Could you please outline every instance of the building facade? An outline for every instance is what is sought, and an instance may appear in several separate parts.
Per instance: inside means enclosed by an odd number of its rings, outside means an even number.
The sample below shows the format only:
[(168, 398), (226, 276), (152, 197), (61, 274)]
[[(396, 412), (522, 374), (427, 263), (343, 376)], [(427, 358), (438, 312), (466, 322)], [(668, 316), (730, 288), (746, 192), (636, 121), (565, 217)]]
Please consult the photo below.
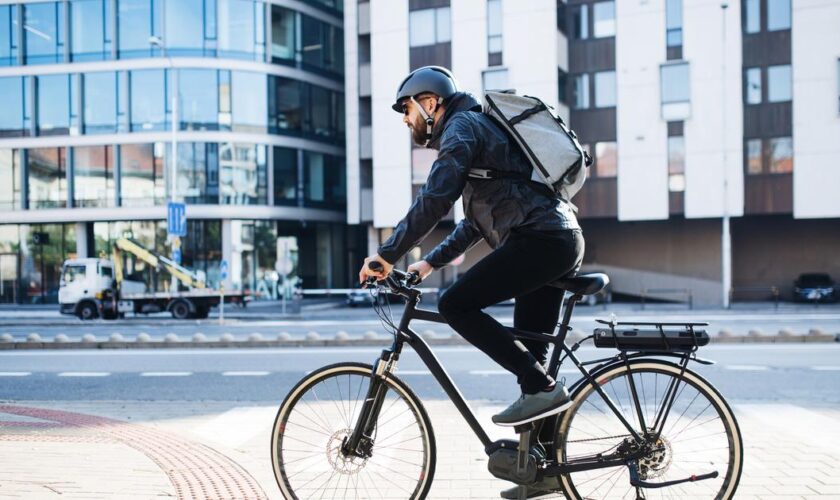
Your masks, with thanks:
[[(250, 291), (261, 298), (274, 298), (298, 276), (308, 288), (347, 286), (349, 260), (342, 258), (347, 244), (346, 220), (343, 2), (334, 0), (68, 0), (0, 3), (0, 302), (55, 302), (63, 259), (108, 254), (115, 239), (127, 235), (166, 255), (174, 250), (165, 230), (166, 202), (173, 199), (187, 203), (188, 233), (181, 243), (183, 264), (206, 273), (210, 285)], [(168, 278), (129, 261), (128, 272), (145, 273), (151, 288), (165, 289)], [(222, 280), (221, 261), (229, 263), (227, 278)]]
[[(646, 1), (542, 0), (345, 0), (348, 222), (366, 234), (371, 252), (404, 214), (434, 159), (434, 152), (413, 148), (400, 117), (389, 108), (398, 84), (411, 69), (431, 63), (451, 67), (464, 89), (479, 95), (487, 88), (509, 88), (549, 100), (570, 123), (595, 160), (583, 189), (575, 199), (586, 240), (585, 269), (608, 271), (617, 293), (641, 295), (711, 304), (770, 298), (774, 286), (789, 298), (793, 281), (799, 273), (821, 271), (840, 277), (840, 83), (840, 3), (823, 0), (650, 0)], [(452, 215), (401, 265), (418, 258), (449, 233), (458, 214), (457, 203)], [(450, 281), (459, 270), (454, 266), (434, 278), (439, 285)], [(489, 251), (483, 246), (466, 255), (467, 266)]]

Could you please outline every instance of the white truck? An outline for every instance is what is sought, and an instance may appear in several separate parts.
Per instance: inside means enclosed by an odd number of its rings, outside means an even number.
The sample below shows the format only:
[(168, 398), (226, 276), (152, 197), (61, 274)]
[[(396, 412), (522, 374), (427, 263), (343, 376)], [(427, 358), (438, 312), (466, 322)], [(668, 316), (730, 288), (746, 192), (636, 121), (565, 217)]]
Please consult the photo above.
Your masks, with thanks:
[[(218, 290), (206, 288), (203, 273), (192, 271), (157, 253), (148, 250), (129, 238), (122, 238), (116, 241), (112, 259), (94, 258), (70, 259), (63, 263), (59, 294), (60, 313), (74, 315), (84, 320), (97, 318), (114, 319), (124, 316), (127, 312), (144, 314), (167, 311), (176, 319), (206, 318), (211, 308), (219, 304), (221, 300), (244, 307), (250, 297), (239, 291), (222, 293)], [(126, 279), (123, 274), (122, 252), (127, 252), (157, 269), (167, 271), (173, 279), (176, 279), (188, 289), (168, 292), (149, 292), (145, 282)]]

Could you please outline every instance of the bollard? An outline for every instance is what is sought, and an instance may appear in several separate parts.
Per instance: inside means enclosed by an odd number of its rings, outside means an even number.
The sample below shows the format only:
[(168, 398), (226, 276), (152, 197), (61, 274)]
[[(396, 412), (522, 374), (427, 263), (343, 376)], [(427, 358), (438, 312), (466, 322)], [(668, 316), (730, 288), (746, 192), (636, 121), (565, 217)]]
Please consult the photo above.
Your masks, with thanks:
[(305, 337), (307, 341), (317, 341), (321, 340), (320, 334), (319, 333), (314, 331), (311, 331), (307, 333)]
[(256, 333), (251, 333), (248, 337), (248, 341), (253, 343), (260, 342), (263, 340), (261, 333), (255, 332)]
[(123, 336), (119, 333), (115, 332), (110, 335), (109, 340), (111, 342), (123, 342), (124, 340)]
[(0, 334), (0, 342), (5, 342), (3, 343), (9, 342), (13, 342), (14, 340), (13, 336), (11, 334), (7, 333), (2, 333), (4, 334)]
[(56, 343), (64, 343), (69, 342), (69, 339), (67, 335), (62, 333), (60, 333), (55, 336), (54, 341)]
[(372, 330), (369, 330), (363, 333), (363, 339), (368, 340), (377, 340), (379, 336), (376, 332)]
[(136, 338), (136, 342), (141, 343), (150, 342), (151, 338), (149, 334), (145, 332), (142, 332), (138, 334)]
[(437, 338), (437, 337), (436, 333), (432, 330), (424, 330), (421, 335), (423, 339), (430, 340)]
[(87, 333), (82, 336), (82, 342), (87, 343), (94, 343), (96, 342), (96, 338), (93, 334), (89, 333)]
[(235, 337), (230, 333), (226, 332), (221, 335), (219, 339), (219, 342), (233, 342), (235, 341)]
[(165, 336), (164, 341), (167, 343), (176, 343), (180, 341), (178, 336), (174, 333), (170, 332)]
[(285, 331), (278, 334), (277, 339), (279, 341), (285, 341), (283, 342), (291, 341), (292, 339), (291, 335), (287, 332), (286, 333)]
[(193, 335), (192, 340), (195, 343), (202, 343), (207, 341), (207, 340), (206, 336), (202, 333), (198, 332)]
[(37, 333), (31, 333), (27, 335), (27, 342), (33, 342), (31, 343), (41, 342), (42, 340), (39, 334)]
[(343, 331), (338, 331), (335, 336), (335, 340), (341, 342), (349, 341), (350, 340), (350, 336), (347, 332), (342, 330)]

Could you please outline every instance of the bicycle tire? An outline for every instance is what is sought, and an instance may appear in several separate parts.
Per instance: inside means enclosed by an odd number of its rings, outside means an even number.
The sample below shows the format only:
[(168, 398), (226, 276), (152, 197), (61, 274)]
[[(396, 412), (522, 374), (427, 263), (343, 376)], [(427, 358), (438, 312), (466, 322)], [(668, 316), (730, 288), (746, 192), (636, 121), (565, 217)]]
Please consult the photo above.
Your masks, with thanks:
[[(271, 447), (271, 458), (276, 481), (284, 498), (291, 499), (318, 497), (318, 493), (326, 494), (330, 491), (342, 498), (401, 498), (422, 499), (426, 497), (433, 481), (436, 459), (436, 446), (431, 421), (421, 401), (405, 383), (392, 375), (385, 379), (388, 389), (377, 426), (377, 433), (384, 432), (374, 441), (373, 456), (363, 461), (357, 458), (347, 459), (338, 453), (337, 447), (353, 427), (366, 394), (372, 371), (371, 365), (359, 363), (339, 363), (320, 368), (301, 379), (289, 393), (279, 408), (272, 428)], [(298, 462), (295, 468), (304, 469), (309, 482), (318, 481), (318, 475), (329, 474), (325, 488), (306, 488), (308, 483), (294, 477), (305, 472), (291, 470), (291, 465)], [(328, 404), (329, 398), (322, 401), (315, 389), (320, 386), (325, 389), (334, 385), (342, 402), (341, 406), (333, 399), (333, 405)], [(392, 430), (406, 420), (395, 420), (408, 412), (406, 419), (414, 418), (419, 436), (413, 438), (410, 430)], [(296, 416), (300, 418), (308, 416), (309, 434), (304, 444), (293, 432), (297, 426), (305, 429), (299, 420), (294, 422)], [(416, 484), (407, 488), (399, 487), (394, 491), (395, 481), (407, 477), (414, 482), (414, 477), (406, 474), (416, 474)], [(399, 439), (396, 449), (381, 446), (394, 439)], [(420, 463), (409, 463), (408, 458), (419, 454)], [(302, 402), (312, 402), (311, 394), (316, 402), (302, 410)], [(298, 447), (311, 446), (312, 450), (295, 450), (287, 445)], [(401, 401), (405, 409), (392, 410)], [(346, 383), (347, 401), (342, 400)], [(297, 451), (307, 453), (304, 457), (296, 456)], [(409, 449), (409, 445), (418, 445), (421, 449)], [(389, 459), (388, 463), (399, 470), (383, 465)], [(335, 484), (327, 488), (337, 474)], [(313, 411), (317, 408), (323, 411), (319, 414)], [(400, 452), (400, 456), (394, 456), (395, 451)]]
[[(737, 421), (729, 405), (711, 384), (693, 371), (686, 369), (673, 406), (663, 428), (661, 451), (639, 460), (645, 480), (655, 482), (685, 478), (691, 475), (713, 472), (709, 469), (726, 460), (726, 471), (716, 478), (655, 489), (645, 489), (648, 498), (658, 498), (657, 493), (668, 499), (668, 494), (680, 498), (688, 497), (730, 500), (735, 494), (743, 467), (743, 442)], [(565, 462), (569, 456), (594, 454), (599, 447), (605, 453), (614, 449), (629, 435), (617, 417), (610, 412), (603, 400), (590, 383), (583, 383), (572, 394), (573, 406), (561, 415), (555, 435), (558, 461)], [(630, 484), (626, 466), (561, 475), (560, 483), (568, 497), (573, 499), (594, 498), (604, 499), (625, 497), (636, 490)], [(681, 367), (666, 360), (632, 360), (630, 370), (642, 408), (647, 427), (664, 397), (665, 381), (679, 377)], [(632, 408), (627, 367), (623, 363), (606, 367), (592, 376), (620, 409), (627, 420), (638, 432), (641, 426)], [(701, 396), (706, 400), (698, 405), (709, 404), (685, 423), (682, 418)], [(646, 403), (651, 389), (653, 393), (653, 412)], [(710, 407), (717, 418), (710, 419), (704, 415)], [(627, 387), (627, 398), (620, 397), (621, 387)], [(587, 426), (599, 428), (593, 433), (584, 430)], [(701, 435), (683, 434), (688, 431), (695, 433), (702, 428)], [(685, 470), (683, 463), (697, 463)], [(618, 487), (613, 495), (614, 488), (626, 478), (626, 483)], [(718, 431), (720, 427), (725, 435), (725, 442)], [(682, 409), (683, 413), (678, 417), (673, 416)], [(656, 388), (649, 387), (652, 378)], [(616, 429), (620, 434), (612, 435), (611, 431)], [(580, 424), (575, 428), (576, 417)], [(584, 423), (584, 418), (590, 420), (589, 424)]]

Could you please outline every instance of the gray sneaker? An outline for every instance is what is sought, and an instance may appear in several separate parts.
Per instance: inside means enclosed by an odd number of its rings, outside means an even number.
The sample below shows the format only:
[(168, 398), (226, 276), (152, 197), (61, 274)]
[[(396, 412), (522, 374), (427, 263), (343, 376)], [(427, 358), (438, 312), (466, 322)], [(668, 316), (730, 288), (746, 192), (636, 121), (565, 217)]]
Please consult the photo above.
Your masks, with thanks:
[(535, 394), (524, 394), (516, 401), (503, 411), (493, 416), (492, 420), (495, 424), (503, 426), (515, 426), (543, 418), (560, 412), (572, 405), (568, 391), (563, 384), (557, 381), (555, 389), (547, 393), (542, 391)]
[[(527, 494), (526, 498), (538, 498), (559, 492), (561, 488), (558, 477), (547, 477), (531, 485), (526, 486), (527, 490)], [(500, 494), (501, 498), (510, 499), (519, 499), (519, 486), (514, 486), (514, 487), (501, 491)]]

